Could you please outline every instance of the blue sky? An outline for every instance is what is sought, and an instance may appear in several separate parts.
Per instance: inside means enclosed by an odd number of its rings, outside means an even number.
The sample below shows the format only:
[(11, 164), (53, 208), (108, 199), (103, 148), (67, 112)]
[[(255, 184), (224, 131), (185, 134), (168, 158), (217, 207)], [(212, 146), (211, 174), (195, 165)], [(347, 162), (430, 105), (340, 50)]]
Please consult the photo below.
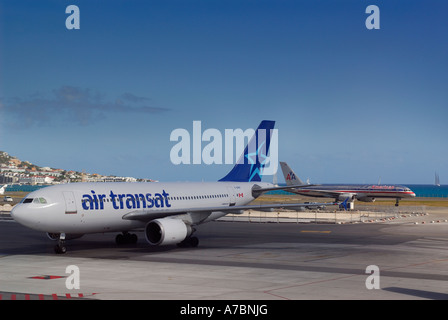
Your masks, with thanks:
[[(173, 165), (170, 160), (170, 150), (176, 144), (170, 140), (170, 133), (179, 127), (191, 131), (194, 119), (202, 122), (202, 129), (255, 128), (262, 119), (275, 120), (279, 135), (279, 160), (288, 162), (301, 177), (316, 183), (376, 183), (381, 176), (382, 183), (433, 183), (434, 171), (438, 171), (443, 185), (448, 179), (448, 87), (447, 1), (335, 1), (237, 0), (83, 1), (12, 1), (0, 0), (0, 149), (35, 164), (95, 173), (156, 179), (162, 181), (215, 181), (231, 170), (231, 165)], [(372, 3), (380, 8), (380, 30), (369, 30), (365, 27), (366, 7)], [(76, 4), (80, 10), (80, 30), (68, 30), (65, 25), (67, 5)]]

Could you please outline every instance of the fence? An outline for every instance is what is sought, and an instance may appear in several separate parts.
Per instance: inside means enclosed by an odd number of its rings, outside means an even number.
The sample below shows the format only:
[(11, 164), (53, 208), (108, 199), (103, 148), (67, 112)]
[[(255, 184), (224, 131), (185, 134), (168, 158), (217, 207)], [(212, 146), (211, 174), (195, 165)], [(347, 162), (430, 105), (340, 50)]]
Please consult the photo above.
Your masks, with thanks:
[(372, 222), (378, 222), (395, 219), (412, 214), (417, 215), (426, 214), (426, 206), (404, 207), (394, 207), (374, 208), (370, 207), (366, 210), (360, 209), (352, 211), (340, 211), (336, 210), (330, 211), (317, 210), (293, 211), (280, 210), (272, 212), (268, 212), (252, 210), (248, 210), (241, 214), (229, 214), (219, 219), (219, 221), (241, 222), (260, 223), (349, 223)]

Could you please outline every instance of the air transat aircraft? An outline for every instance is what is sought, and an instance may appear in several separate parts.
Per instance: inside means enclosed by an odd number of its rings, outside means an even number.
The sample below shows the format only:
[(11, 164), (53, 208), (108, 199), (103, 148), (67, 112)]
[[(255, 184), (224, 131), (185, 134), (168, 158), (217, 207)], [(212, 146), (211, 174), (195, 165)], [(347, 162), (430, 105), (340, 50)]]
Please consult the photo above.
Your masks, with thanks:
[(286, 162), (280, 162), (281, 167), (287, 186), (298, 185), (303, 185), (297, 188), (294, 188), (288, 191), (299, 194), (314, 197), (322, 197), (333, 198), (337, 201), (342, 201), (348, 199), (349, 202), (353, 202), (355, 199), (364, 202), (374, 202), (376, 198), (396, 198), (396, 206), (398, 206), (400, 199), (415, 197), (415, 193), (408, 187), (399, 185), (379, 185), (365, 184), (357, 185), (353, 184), (343, 185), (332, 184), (310, 185), (311, 186), (304, 185), (302, 181), (289, 166)]
[(76, 238), (88, 233), (123, 232), (116, 237), (116, 243), (136, 243), (137, 236), (128, 232), (137, 229), (143, 229), (147, 242), (152, 245), (162, 245), (179, 244), (183, 246), (198, 246), (198, 239), (192, 236), (197, 225), (211, 221), (230, 213), (241, 213), (248, 208), (267, 211), (277, 208), (301, 208), (308, 204), (246, 205), (266, 191), (291, 187), (276, 187), (272, 184), (261, 182), (262, 174), (269, 148), (275, 121), (261, 121), (254, 135), (249, 142), (239, 160), (228, 174), (217, 182), (121, 183), (75, 183), (46, 187), (28, 194), (21, 202), (13, 208), (11, 215), (16, 221), (30, 228), (45, 232), (51, 239), (59, 241), (55, 248), (55, 253), (66, 253), (65, 240)]

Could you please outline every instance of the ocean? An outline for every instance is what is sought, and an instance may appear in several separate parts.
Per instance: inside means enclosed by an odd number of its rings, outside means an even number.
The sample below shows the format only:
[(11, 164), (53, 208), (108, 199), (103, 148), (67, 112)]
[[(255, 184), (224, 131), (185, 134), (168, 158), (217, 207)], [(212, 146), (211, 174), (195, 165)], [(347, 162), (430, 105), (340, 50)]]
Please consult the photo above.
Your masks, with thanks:
[(436, 185), (423, 185), (417, 184), (415, 185), (411, 184), (405, 185), (411, 189), (411, 190), (415, 192), (417, 198), (418, 197), (430, 197), (447, 198), (448, 196), (448, 185), (434, 186)]
[[(448, 185), (435, 186), (435, 185), (410, 184), (409, 184), (403, 184), (408, 187), (416, 193), (416, 197), (431, 197), (444, 198), (448, 198)], [(11, 185), (6, 188), (6, 192), (15, 192), (20, 191), (31, 192), (46, 186), (17, 185)], [(280, 190), (278, 191), (271, 191), (266, 194), (289, 194), (289, 192)]]

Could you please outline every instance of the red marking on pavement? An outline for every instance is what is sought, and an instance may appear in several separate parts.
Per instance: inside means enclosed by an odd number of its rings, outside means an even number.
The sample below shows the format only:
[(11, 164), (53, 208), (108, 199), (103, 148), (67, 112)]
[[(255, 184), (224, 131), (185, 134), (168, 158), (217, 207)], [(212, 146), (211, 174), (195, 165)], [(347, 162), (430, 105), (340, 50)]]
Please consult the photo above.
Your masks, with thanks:
[(34, 299), (43, 300), (47, 297), (48, 300), (58, 300), (62, 298), (69, 299), (83, 298), (96, 295), (98, 293), (90, 293), (86, 294), (80, 293), (73, 293), (59, 294), (59, 295), (55, 293), (46, 295), (44, 294), (28, 294), (22, 293), (24, 294), (10, 293), (1, 293), (0, 296), (0, 300), (30, 300)]
[(48, 280), (64, 278), (63, 276), (47, 275), (44, 275), (40, 276), (36, 276), (31, 277), (29, 278), (33, 279)]

